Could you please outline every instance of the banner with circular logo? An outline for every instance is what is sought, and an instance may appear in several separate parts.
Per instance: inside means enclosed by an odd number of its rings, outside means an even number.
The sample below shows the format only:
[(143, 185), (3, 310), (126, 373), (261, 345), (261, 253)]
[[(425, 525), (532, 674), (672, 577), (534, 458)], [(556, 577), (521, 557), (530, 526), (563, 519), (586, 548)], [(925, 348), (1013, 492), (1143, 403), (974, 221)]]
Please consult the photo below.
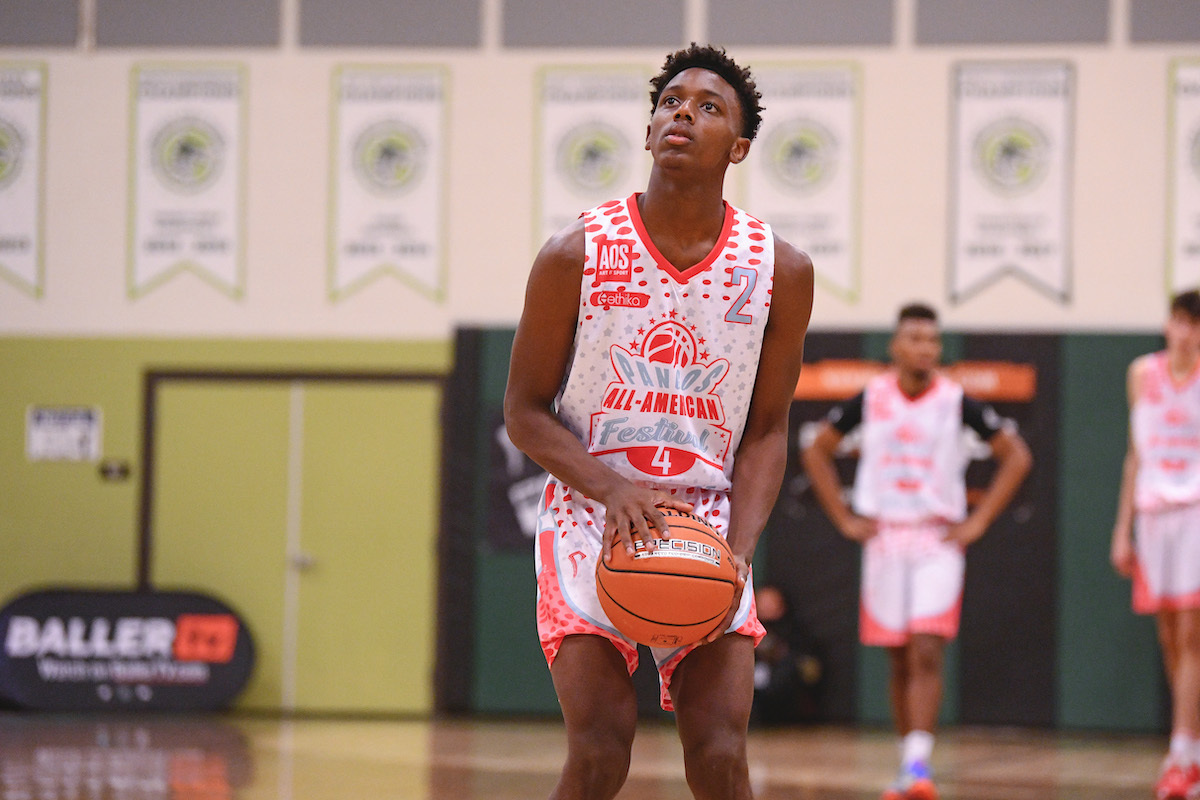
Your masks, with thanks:
[(134, 100), (131, 169), (128, 295), (138, 298), (181, 272), (191, 272), (234, 298), (244, 293), (243, 254), (243, 182), (242, 145), (244, 122), (244, 75), (241, 66), (175, 67), (135, 66), (132, 79)]
[(610, 199), (622, 198), (644, 187), (649, 171), (649, 160), (643, 148), (651, 110), (649, 100), (649, 75), (642, 70), (623, 68), (546, 67), (540, 72), (538, 91), (540, 113), (536, 159), (540, 176), (537, 182), (535, 248), (539, 248), (552, 235), (578, 218), (580, 213)]
[(254, 662), (254, 645), (244, 622), (222, 602), (204, 595), (182, 592), (147, 592), (58, 589), (28, 593), (13, 600), (0, 611), (0, 695), (29, 709), (64, 711), (125, 709), (138, 710), (214, 710), (230, 705), (250, 678)]
[(861, 78), (858, 66), (850, 64), (809, 65), (756, 67), (756, 81), (770, 108), (747, 160), (738, 170), (744, 190), (744, 205), (758, 217), (771, 224), (778, 235), (811, 254), (819, 283), (846, 300), (856, 301), (859, 294), (859, 221), (861, 113)]
[(330, 257), (327, 286), (330, 298), (338, 301), (383, 275), (391, 274), (436, 300), (443, 300), (445, 280), (444, 218), (446, 71), (439, 67), (390, 67), (342, 66), (334, 70), (332, 189), (330, 200)]
[(1169, 217), (1170, 240), (1168, 244), (1169, 262), (1169, 284), (1173, 293), (1200, 287), (1200, 60), (1181, 60), (1173, 61), (1171, 68), (1171, 116), (1169, 128), (1169, 151), (1171, 159)]
[(44, 64), (0, 62), (0, 276), (31, 296), (40, 297), (43, 290), (43, 201), (45, 102), (46, 68)]
[(970, 297), (1006, 275), (1015, 275), (1061, 303), (1069, 299), (1071, 280), (1070, 207), (1073, 140), (1074, 69), (1066, 62), (959, 63), (954, 72), (950, 210), (950, 297), (955, 303)]

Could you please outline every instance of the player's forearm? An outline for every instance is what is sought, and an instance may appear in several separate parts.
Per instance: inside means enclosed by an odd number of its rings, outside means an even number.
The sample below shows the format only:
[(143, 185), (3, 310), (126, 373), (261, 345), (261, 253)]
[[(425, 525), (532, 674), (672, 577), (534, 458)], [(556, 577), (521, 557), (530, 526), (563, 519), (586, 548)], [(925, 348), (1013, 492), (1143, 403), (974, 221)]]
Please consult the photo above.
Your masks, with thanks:
[(1012, 501), (1032, 466), (1032, 457), (1023, 442), (1018, 442), (1012, 446), (1000, 461), (997, 471), (989, 487), (973, 512), (973, 516), (980, 520), (984, 528), (989, 527)]
[(730, 528), (727, 536), (732, 553), (750, 563), (758, 541), (778, 497), (787, 463), (787, 428), (747, 441), (744, 437), (736, 456), (730, 492), (731, 510)]
[(627, 481), (590, 454), (584, 446), (549, 409), (537, 410), (506, 406), (505, 413), (506, 430), (512, 443), (541, 467), (564, 483), (588, 497), (603, 503), (605, 499), (618, 483)]
[(1117, 515), (1114, 527), (1114, 537), (1122, 535), (1127, 537), (1131, 535), (1134, 511), (1134, 496), (1138, 467), (1138, 462), (1135, 454), (1131, 451), (1126, 454), (1122, 468), (1122, 478), (1118, 500)]
[(851, 513), (843, 498), (843, 488), (831, 455), (816, 445), (803, 450), (802, 461), (818, 502), (830, 520), (837, 524)]

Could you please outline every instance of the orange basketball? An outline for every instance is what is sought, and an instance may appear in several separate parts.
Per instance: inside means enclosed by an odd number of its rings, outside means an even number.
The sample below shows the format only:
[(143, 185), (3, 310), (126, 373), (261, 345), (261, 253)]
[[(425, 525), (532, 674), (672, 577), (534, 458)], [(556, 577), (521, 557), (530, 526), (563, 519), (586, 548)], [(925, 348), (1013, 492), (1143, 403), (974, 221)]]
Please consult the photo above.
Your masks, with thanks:
[(737, 572), (726, 541), (698, 515), (663, 508), (672, 535), (667, 539), (655, 539), (656, 550), (650, 551), (639, 540), (631, 557), (623, 547), (614, 547), (611, 562), (601, 562), (597, 571), (597, 588), (600, 602), (610, 620), (623, 635), (637, 642), (656, 647), (683, 646), (701, 640), (723, 621), (732, 603)]

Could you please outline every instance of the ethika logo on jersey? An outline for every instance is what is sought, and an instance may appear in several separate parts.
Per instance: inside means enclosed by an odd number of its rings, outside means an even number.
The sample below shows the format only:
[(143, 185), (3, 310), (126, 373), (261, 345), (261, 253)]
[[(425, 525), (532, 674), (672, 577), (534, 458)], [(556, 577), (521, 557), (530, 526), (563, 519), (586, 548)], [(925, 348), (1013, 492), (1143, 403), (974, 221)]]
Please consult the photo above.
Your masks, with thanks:
[(626, 292), (623, 286), (614, 291), (604, 290), (593, 292), (589, 298), (591, 305), (608, 310), (612, 307), (645, 308), (648, 304), (650, 298), (649, 294), (630, 292)]
[(610, 239), (606, 236), (600, 235), (594, 239), (597, 247), (596, 256), (596, 272), (594, 286), (604, 282), (628, 282), (632, 281), (633, 239)]

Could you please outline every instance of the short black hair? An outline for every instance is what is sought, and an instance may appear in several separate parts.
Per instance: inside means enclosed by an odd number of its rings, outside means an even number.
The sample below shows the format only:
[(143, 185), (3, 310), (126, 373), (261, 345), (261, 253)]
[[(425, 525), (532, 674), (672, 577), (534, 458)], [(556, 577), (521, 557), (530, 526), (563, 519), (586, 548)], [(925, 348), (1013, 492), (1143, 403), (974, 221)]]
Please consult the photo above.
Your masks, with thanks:
[(660, 73), (651, 80), (651, 114), (656, 110), (663, 90), (674, 77), (686, 69), (701, 68), (715, 73), (723, 79), (734, 89), (740, 103), (743, 123), (741, 136), (754, 140), (760, 126), (763, 108), (759, 102), (762, 96), (758, 89), (749, 69), (740, 66), (726, 54), (724, 49), (692, 42), (688, 48), (679, 50), (667, 56)]
[(918, 302), (914, 302), (903, 306), (898, 313), (896, 322), (897, 326), (904, 321), (912, 319), (923, 320), (927, 320), (936, 323), (938, 320), (937, 312), (930, 306), (926, 304)]
[(1194, 322), (1200, 322), (1200, 290), (1193, 289), (1178, 293), (1172, 299), (1170, 306), (1170, 312), (1173, 314), (1177, 312), (1182, 313), (1189, 317)]

